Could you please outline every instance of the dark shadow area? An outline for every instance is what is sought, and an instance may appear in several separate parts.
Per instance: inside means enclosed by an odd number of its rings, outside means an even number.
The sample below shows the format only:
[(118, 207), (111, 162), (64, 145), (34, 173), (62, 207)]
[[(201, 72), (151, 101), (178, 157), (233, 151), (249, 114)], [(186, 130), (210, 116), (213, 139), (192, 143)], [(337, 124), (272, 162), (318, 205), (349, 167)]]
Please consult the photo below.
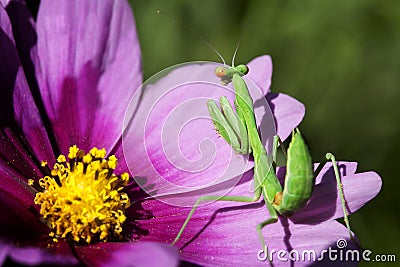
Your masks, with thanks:
[[(32, 54), (32, 49), (37, 43), (37, 34), (30, 21), (30, 12), (26, 6), (22, 2), (12, 1), (7, 5), (6, 10), (9, 15), (13, 30), (13, 34), (15, 39), (17, 51), (31, 92), (35, 103), (38, 109), (49, 139), (52, 148), (55, 155), (59, 155), (60, 151), (58, 147), (52, 127), (42, 100), (38, 83), (35, 74), (35, 66), (32, 59), (31, 52)], [(26, 1), (29, 7), (33, 10), (35, 17), (36, 17), (39, 1)]]
[(0, 33), (0, 45), (1, 43), (0, 57), (2, 61), (2, 64), (0, 64), (0, 80), (1, 86), (0, 97), (0, 110), (1, 114), (0, 119), (0, 127), (3, 128), (9, 127), (10, 128), (14, 128), (17, 126), (14, 117), (13, 96), (19, 65), (17, 60), (18, 56), (15, 50), (12, 42), (4, 31), (1, 28)]
[[(275, 113), (275, 106), (272, 101), (273, 99), (277, 98), (278, 94), (274, 93), (267, 93), (269, 94), (265, 95), (265, 99), (259, 99), (255, 101), (254, 106), (255, 108), (259, 107), (263, 107), (265, 108), (264, 104), (266, 99), (268, 103), (271, 110), (273, 116)], [(260, 129), (263, 129), (263, 127), (267, 127), (271, 125), (273, 123), (275, 126), (276, 134), (278, 130), (278, 125), (275, 116), (271, 117), (266, 115), (264, 115), (260, 122), (260, 123), (259, 132), (261, 131)], [(266, 138), (262, 138), (262, 142), (265, 147), (267, 139)], [(269, 114), (269, 110), (264, 110), (265, 114)]]
[[(7, 258), (5, 262), (4, 262), (2, 266), (5, 267), (24, 267), (33, 266), (31, 265), (25, 265), (19, 264), (15, 262), (8, 258)], [(52, 264), (48, 264), (34, 265), (37, 267), (60, 267), (65, 266), (65, 264), (61, 265), (55, 265), (53, 262)], [(77, 265), (72, 265), (75, 267), (85, 267), (85, 265), (81, 264)]]
[(200, 267), (202, 266), (194, 263), (184, 261), (180, 261), (179, 267)]
[(18, 243), (21, 245), (28, 245), (26, 246), (37, 244), (43, 238), (48, 239), (49, 228), (39, 220), (40, 216), (39, 211), (33, 205), (33, 201), (31, 204), (27, 203), (21, 203), (21, 200), (15, 198), (7, 192), (0, 191), (0, 212), (3, 216), (0, 220), (1, 227), (0, 228), (0, 234), (3, 242), (6, 240), (13, 243)]
[[(286, 251), (290, 251), (294, 249), (290, 242), (290, 239), (292, 235), (290, 231), (289, 226), (288, 218), (287, 218), (283, 216), (279, 216), (279, 221), (281, 224), (284, 230), (285, 235), (284, 238), (284, 243), (286, 247)], [(291, 261), (291, 266), (293, 266), (294, 262)]]
[(17, 79), (18, 72), (20, 67), (17, 54), (13, 43), (9, 38), (6, 33), (0, 30), (0, 44), (2, 48), (0, 51), (0, 57), (2, 61), (0, 65), (0, 84), (1, 88), (0, 93), (0, 129), (1, 127), (0, 134), (1, 141), (0, 152), (0, 157), (4, 163), (7, 163), (27, 177), (35, 178), (37, 174), (27, 161), (28, 156), (31, 156), (30, 160), (33, 160), (38, 167), (40, 165), (38, 161), (34, 156), (31, 148), (24, 138), (24, 133), (17, 121), (14, 108), (16, 95), (21, 94), (20, 89), (21, 84)]
[(40, 3), (40, 0), (25, 0), (25, 2), (29, 9), (35, 21), (36, 21), (37, 16)]
[[(142, 228), (140, 221), (143, 220), (148, 220), (154, 218), (153, 213), (149, 210), (144, 209), (142, 204), (149, 196), (146, 192), (142, 190), (138, 184), (133, 180), (124, 188), (124, 192), (126, 192), (131, 202), (130, 207), (126, 211), (127, 220), (124, 224), (122, 234), (127, 241), (132, 240), (139, 240), (143, 236), (149, 235), (149, 230)], [(145, 177), (140, 177), (140, 179), (147, 180)]]

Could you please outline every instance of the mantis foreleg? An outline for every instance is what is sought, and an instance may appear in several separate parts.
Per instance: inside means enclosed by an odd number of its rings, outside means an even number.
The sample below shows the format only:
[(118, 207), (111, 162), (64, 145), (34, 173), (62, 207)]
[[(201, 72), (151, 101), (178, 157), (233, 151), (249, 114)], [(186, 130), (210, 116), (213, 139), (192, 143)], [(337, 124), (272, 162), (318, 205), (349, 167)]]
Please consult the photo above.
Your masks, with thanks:
[(245, 126), (242, 120), (233, 110), (228, 100), (225, 96), (220, 97), (220, 102), (221, 110), (213, 100), (209, 100), (207, 104), (208, 106), (209, 112), (213, 122), (216, 129), (219, 133), (235, 151), (240, 154), (250, 154), (249, 145), (248, 134)]

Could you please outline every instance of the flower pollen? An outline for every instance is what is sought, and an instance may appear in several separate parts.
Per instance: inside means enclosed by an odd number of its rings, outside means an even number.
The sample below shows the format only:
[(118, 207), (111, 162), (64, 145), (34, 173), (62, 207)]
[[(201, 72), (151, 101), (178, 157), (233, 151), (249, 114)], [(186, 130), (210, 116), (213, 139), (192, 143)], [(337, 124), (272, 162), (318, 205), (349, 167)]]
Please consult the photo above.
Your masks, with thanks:
[(126, 219), (124, 211), (130, 204), (127, 194), (121, 191), (127, 185), (129, 178), (128, 172), (118, 176), (113, 173), (117, 165), (117, 159), (114, 155), (106, 158), (106, 150), (94, 148), (87, 154), (76, 146), (72, 146), (69, 150), (68, 159), (63, 155), (59, 156), (51, 171), (46, 162), (41, 163), (47, 175), (39, 180), (39, 184), (43, 191), (35, 194), (35, 204), (41, 205), (40, 212), (45, 221), (52, 230), (50, 235), (56, 243), (60, 238), (77, 242), (109, 241), (121, 238), (122, 226)]

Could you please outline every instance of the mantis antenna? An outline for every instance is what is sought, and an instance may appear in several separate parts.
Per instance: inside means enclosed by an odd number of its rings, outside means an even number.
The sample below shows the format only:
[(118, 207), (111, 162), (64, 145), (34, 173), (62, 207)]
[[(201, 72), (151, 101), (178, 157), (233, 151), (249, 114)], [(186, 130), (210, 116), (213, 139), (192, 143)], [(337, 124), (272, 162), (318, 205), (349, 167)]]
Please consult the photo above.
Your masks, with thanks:
[(248, 23), (241, 31), (239, 41), (238, 39), (237, 45), (234, 52), (232, 59), (232, 67), (236, 66), (235, 65), (234, 63), (235, 59), (240, 43), (241, 40), (243, 36), (243, 34), (245, 30), (248, 26)]
[(205, 39), (197, 32), (182, 21), (166, 12), (162, 11), (157, 11), (157, 14), (160, 14), (165, 15), (173, 21), (179, 24), (194, 35), (200, 40), (204, 43), (217, 54), (222, 61), (224, 65), (226, 65), (225, 61), (221, 54), (220, 54), (216, 48), (215, 48)]

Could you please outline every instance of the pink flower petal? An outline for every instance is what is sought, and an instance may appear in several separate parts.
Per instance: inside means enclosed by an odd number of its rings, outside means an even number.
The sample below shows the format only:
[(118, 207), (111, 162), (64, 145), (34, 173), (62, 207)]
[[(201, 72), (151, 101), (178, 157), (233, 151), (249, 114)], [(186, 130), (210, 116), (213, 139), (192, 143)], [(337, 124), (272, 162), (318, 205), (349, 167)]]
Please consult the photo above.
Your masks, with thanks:
[(37, 77), (46, 109), (52, 123), (61, 151), (65, 153), (70, 145), (76, 144), (81, 148), (87, 150), (94, 146), (103, 147), (111, 151), (120, 138), (124, 113), (131, 97), (141, 82), (141, 64), (139, 44), (136, 33), (134, 20), (131, 9), (127, 1), (56, 1), (41, 1), (37, 22), (38, 42), (37, 46), (40, 65), (37, 69)]
[(265, 95), (270, 92), (270, 88), (272, 76), (272, 60), (270, 56), (268, 55), (263, 55), (265, 56), (260, 56), (250, 61), (247, 65), (249, 69), (249, 73), (247, 75), (261, 88), (263, 93)]
[[(343, 217), (343, 212), (335, 178), (331, 176), (323, 179), (320, 184), (316, 185), (315, 189), (311, 198), (307, 204), (290, 218), (293, 222), (300, 223), (313, 224), (327, 220), (332, 220)], [(343, 177), (342, 176), (343, 190), (346, 202), (347, 210), (350, 214), (355, 212), (376, 196), (380, 191), (382, 183), (380, 176), (374, 172), (364, 172), (362, 173), (351, 174)]]
[(305, 107), (302, 103), (295, 99), (287, 95), (279, 93), (267, 93), (266, 98), (271, 108), (276, 121), (277, 133), (282, 140), (285, 140), (290, 134), (293, 129), (299, 125), (303, 118), (305, 113)]
[(65, 242), (61, 242), (51, 246), (51, 248), (41, 248), (33, 246), (29, 246), (25, 247), (21, 246), (16, 246), (7, 242), (3, 242), (0, 239), (0, 264), (4, 263), (6, 257), (9, 257), (11, 261), (17, 263), (29, 266), (43, 265), (56, 266), (73, 266), (79, 263), (77, 259), (74, 256), (70, 248), (69, 244)]
[(171, 246), (166, 244), (147, 242), (131, 243), (109, 242), (107, 243), (102, 243), (86, 246), (80, 246), (76, 247), (77, 254), (82, 261), (89, 266), (109, 267), (118, 266), (133, 266), (142, 267), (153, 266), (155, 267), (160, 266), (166, 267), (171, 266), (178, 266), (179, 260), (179, 256), (178, 251)]
[[(40, 221), (39, 216), (39, 212), (34, 205), (33, 200), (33, 194), (21, 186), (17, 188), (14, 184), (10, 183), (9, 187), (5, 188), (4, 184), (1, 184), (0, 197), (0, 212), (2, 215), (0, 219), (0, 237), (6, 239), (11, 239), (13, 242), (26, 243), (34, 245), (40, 237), (48, 235), (49, 229), (45, 224)], [(3, 175), (0, 180), (1, 181), (5, 180)]]

